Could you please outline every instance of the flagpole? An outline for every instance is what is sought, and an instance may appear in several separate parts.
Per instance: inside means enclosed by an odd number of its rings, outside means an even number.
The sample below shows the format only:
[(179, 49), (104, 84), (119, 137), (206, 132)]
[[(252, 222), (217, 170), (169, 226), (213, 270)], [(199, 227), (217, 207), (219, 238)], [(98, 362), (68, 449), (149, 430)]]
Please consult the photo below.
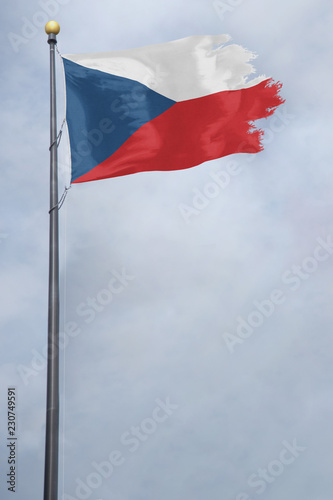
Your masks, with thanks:
[(57, 129), (56, 106), (55, 59), (55, 47), (57, 43), (56, 35), (61, 31), (58, 23), (51, 21), (45, 25), (45, 30), (48, 35), (48, 41), (50, 48), (50, 199), (49, 252), (49, 284), (48, 307), (48, 346), (47, 379), (46, 426), (45, 454), (44, 489), (44, 500), (58, 500), (58, 459), (59, 437), (59, 320), (59, 252), (58, 229), (58, 184), (57, 161)]

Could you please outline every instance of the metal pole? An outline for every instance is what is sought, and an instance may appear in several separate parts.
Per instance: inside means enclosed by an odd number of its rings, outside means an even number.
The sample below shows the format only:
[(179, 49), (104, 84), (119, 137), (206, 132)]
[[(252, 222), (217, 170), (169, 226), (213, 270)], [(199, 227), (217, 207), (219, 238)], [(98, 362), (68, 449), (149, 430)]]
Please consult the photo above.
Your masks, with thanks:
[(58, 465), (59, 421), (59, 307), (59, 264), (58, 231), (58, 188), (57, 165), (57, 134), (56, 101), (55, 62), (55, 46), (57, 42), (56, 35), (60, 30), (59, 25), (53, 21), (46, 24), (45, 30), (48, 35), (48, 41), (50, 48), (50, 162), (50, 215), (49, 238), (49, 285), (48, 308), (48, 347), (46, 426), (45, 457), (44, 496), (44, 500), (58, 500)]

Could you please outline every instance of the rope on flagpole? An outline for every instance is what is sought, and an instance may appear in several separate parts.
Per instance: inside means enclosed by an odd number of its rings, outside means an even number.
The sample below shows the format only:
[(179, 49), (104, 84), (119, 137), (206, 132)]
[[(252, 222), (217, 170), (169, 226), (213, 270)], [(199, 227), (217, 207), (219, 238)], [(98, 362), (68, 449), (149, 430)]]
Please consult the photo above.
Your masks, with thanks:
[(51, 151), (52, 147), (56, 144), (58, 149), (61, 140), (63, 129), (63, 127), (66, 121), (66, 119), (64, 118), (62, 123), (58, 134), (56, 139), (52, 142), (49, 148), (49, 151)]
[[(58, 208), (58, 210), (60, 210), (66, 198), (68, 190), (72, 187), (70, 185), (69, 187), (65, 187), (64, 191), (62, 195), (57, 204), (52, 207), (49, 211), (49, 215), (54, 209)], [(66, 121), (66, 118), (64, 118), (61, 125), (59, 132), (56, 139), (52, 142), (49, 148), (49, 152), (51, 150), (55, 144), (58, 149), (61, 139), (64, 125)]]
[(64, 191), (58, 203), (58, 210), (60, 210), (63, 205), (67, 195), (68, 191), (71, 187), (70, 185), (69, 187), (65, 187)]
[(63, 205), (67, 195), (69, 189), (71, 189), (71, 186), (63, 188), (65, 189), (62, 195), (57, 204), (50, 209), (49, 212), (50, 214), (54, 209), (58, 208), (59, 211)]

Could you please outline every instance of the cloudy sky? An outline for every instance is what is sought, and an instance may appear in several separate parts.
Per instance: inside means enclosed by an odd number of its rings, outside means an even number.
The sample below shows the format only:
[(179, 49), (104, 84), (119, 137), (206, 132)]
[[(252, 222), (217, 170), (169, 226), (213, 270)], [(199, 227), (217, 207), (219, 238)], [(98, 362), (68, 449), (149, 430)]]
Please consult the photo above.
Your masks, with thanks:
[[(331, 343), (333, 256), (332, 147), (332, 8), (330, 0), (221, 0), (128, 0), (124, 1), (50, 0), (14, 1), (2, 6), (1, 54), (2, 58), (1, 202), (3, 207), (0, 229), (1, 276), (0, 425), (0, 494), (3, 499), (30, 500), (42, 499), (44, 466), (48, 262), (49, 102), (49, 48), (44, 30), (45, 21), (54, 18), (62, 25), (57, 47), (62, 54), (127, 49), (196, 35), (228, 33), (234, 41), (256, 53), (256, 71), (283, 82), (282, 96), (287, 100), (276, 115), (259, 123), (265, 131), (265, 151), (257, 155), (235, 155), (179, 172), (151, 172), (72, 186), (60, 213), (61, 301), (61, 420), (59, 500), (254, 500), (259, 499), (332, 500), (333, 405), (332, 400), (333, 364)], [(16, 388), (16, 493), (8, 492), (7, 388)], [(59, 194), (70, 180), (68, 142), (64, 133), (59, 149)], [(58, 124), (65, 118), (61, 59), (57, 56)], [(210, 196), (215, 175), (224, 175), (226, 182)], [(184, 217), (184, 206), (193, 210)]]

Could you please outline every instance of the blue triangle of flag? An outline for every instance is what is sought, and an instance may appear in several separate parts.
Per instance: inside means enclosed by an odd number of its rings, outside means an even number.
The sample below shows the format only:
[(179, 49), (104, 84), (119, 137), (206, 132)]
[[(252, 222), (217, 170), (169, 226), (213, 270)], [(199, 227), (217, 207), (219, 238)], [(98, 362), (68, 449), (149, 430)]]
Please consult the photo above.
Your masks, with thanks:
[(66, 83), (66, 116), (68, 127), (71, 151), (72, 167), (72, 177), (71, 182), (88, 172), (112, 155), (127, 139), (143, 125), (152, 120), (174, 105), (174, 101), (150, 89), (139, 82), (82, 66), (63, 57)]

